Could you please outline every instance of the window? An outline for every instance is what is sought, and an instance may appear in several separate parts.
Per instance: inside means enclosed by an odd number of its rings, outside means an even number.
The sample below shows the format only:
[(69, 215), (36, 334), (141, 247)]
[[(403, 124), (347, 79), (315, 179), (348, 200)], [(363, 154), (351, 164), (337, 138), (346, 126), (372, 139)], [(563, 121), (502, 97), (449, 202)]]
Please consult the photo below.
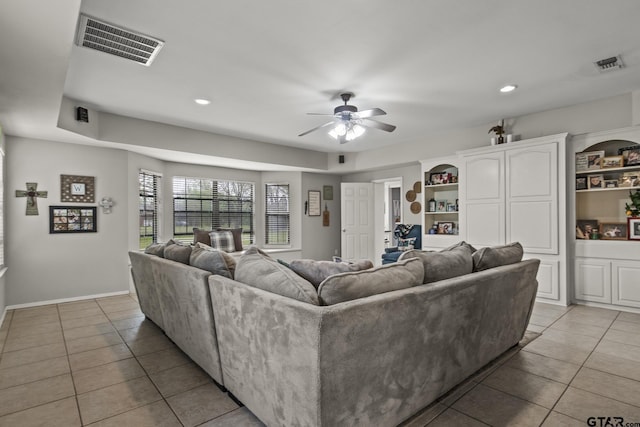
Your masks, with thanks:
[(220, 228), (242, 228), (243, 244), (252, 244), (254, 240), (254, 184), (245, 182), (182, 177), (173, 177), (173, 202), (174, 228), (173, 233), (176, 238), (184, 240), (191, 240), (193, 227), (209, 230)]
[(265, 244), (282, 245), (290, 244), (290, 224), (289, 201), (289, 185), (271, 184), (266, 184), (265, 189)]
[(161, 175), (157, 173), (141, 170), (139, 174), (139, 246), (142, 250), (152, 243), (156, 243), (158, 239), (158, 191)]

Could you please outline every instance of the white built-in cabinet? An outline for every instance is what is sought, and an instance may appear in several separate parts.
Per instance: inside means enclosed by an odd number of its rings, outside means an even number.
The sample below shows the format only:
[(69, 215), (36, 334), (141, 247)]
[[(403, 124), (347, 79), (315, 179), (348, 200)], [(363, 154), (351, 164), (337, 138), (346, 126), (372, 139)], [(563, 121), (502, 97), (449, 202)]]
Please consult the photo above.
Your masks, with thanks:
[[(615, 307), (620, 309), (629, 308), (633, 310), (640, 308), (640, 241), (620, 240), (580, 240), (572, 233), (570, 241), (574, 242), (574, 279), (573, 298), (575, 302)], [(629, 201), (628, 196), (629, 189), (621, 188), (590, 190), (575, 190), (575, 179), (572, 179), (569, 203), (571, 210), (569, 217), (572, 228), (576, 226), (574, 220), (596, 219), (601, 223), (625, 223), (624, 203)], [(617, 155), (617, 148), (640, 144), (640, 127), (634, 127), (610, 131), (578, 135), (572, 138), (572, 152), (603, 150), (606, 156)], [(620, 173), (620, 169), (640, 172), (640, 168), (633, 167), (616, 169), (593, 170), (592, 174), (603, 174), (606, 179), (614, 179)], [(575, 174), (575, 161), (571, 157), (569, 172), (571, 177), (585, 176), (584, 172)]]
[(566, 144), (568, 133), (555, 135), (459, 152), (460, 160), (460, 229), (466, 241), (476, 247), (501, 245), (516, 241), (521, 243), (525, 252), (525, 258), (539, 258), (541, 262), (538, 278), (538, 297), (562, 304), (568, 304), (567, 287), (566, 171)]

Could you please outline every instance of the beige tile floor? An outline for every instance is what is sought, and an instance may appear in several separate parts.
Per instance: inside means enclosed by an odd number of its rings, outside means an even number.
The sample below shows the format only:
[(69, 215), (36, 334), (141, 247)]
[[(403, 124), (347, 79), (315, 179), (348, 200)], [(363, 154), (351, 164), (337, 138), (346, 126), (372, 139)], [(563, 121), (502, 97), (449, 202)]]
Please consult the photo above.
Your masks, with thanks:
[[(8, 311), (0, 330), (0, 426), (33, 426), (37, 425), (68, 426), (258, 426), (262, 425), (246, 408), (240, 407), (150, 322), (145, 319), (134, 296), (121, 296)], [(588, 416), (618, 416), (630, 423), (640, 423), (640, 315), (582, 306), (562, 307), (537, 303), (523, 344), (511, 350), (405, 423), (404, 426), (585, 426)]]

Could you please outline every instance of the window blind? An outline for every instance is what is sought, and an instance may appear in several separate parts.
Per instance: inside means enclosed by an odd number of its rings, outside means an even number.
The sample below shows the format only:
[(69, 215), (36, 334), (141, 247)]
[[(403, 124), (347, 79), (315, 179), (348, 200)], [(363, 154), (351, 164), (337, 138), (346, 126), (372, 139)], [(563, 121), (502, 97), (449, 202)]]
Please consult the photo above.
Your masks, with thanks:
[(4, 164), (5, 160), (4, 152), (0, 149), (0, 268), (5, 265), (4, 254), (4, 248), (5, 244), (4, 239), (4, 180)]
[(140, 249), (146, 248), (149, 244), (158, 242), (158, 195), (159, 181), (162, 175), (150, 171), (140, 170), (139, 175), (139, 243)]
[(208, 230), (213, 230), (217, 228), (242, 228), (243, 243), (251, 245), (254, 241), (254, 184), (240, 181), (217, 180), (205, 178), (173, 177), (173, 193), (174, 237), (183, 240), (191, 240), (193, 227)]
[(289, 184), (265, 184), (265, 244), (282, 245), (290, 243), (290, 220), (289, 197)]

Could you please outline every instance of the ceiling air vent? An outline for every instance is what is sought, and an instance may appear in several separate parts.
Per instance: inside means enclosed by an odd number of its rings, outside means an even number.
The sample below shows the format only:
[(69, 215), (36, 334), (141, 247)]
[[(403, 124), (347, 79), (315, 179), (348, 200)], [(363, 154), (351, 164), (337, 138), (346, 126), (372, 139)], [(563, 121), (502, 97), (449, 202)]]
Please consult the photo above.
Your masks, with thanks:
[(614, 70), (619, 69), (624, 67), (621, 56), (619, 55), (617, 56), (599, 60), (594, 63), (597, 69), (601, 72), (605, 72)]
[(93, 49), (128, 59), (140, 64), (147, 66), (151, 65), (159, 51), (164, 45), (163, 41), (122, 28), (96, 19), (86, 15), (81, 14), (76, 41), (77, 45)]

